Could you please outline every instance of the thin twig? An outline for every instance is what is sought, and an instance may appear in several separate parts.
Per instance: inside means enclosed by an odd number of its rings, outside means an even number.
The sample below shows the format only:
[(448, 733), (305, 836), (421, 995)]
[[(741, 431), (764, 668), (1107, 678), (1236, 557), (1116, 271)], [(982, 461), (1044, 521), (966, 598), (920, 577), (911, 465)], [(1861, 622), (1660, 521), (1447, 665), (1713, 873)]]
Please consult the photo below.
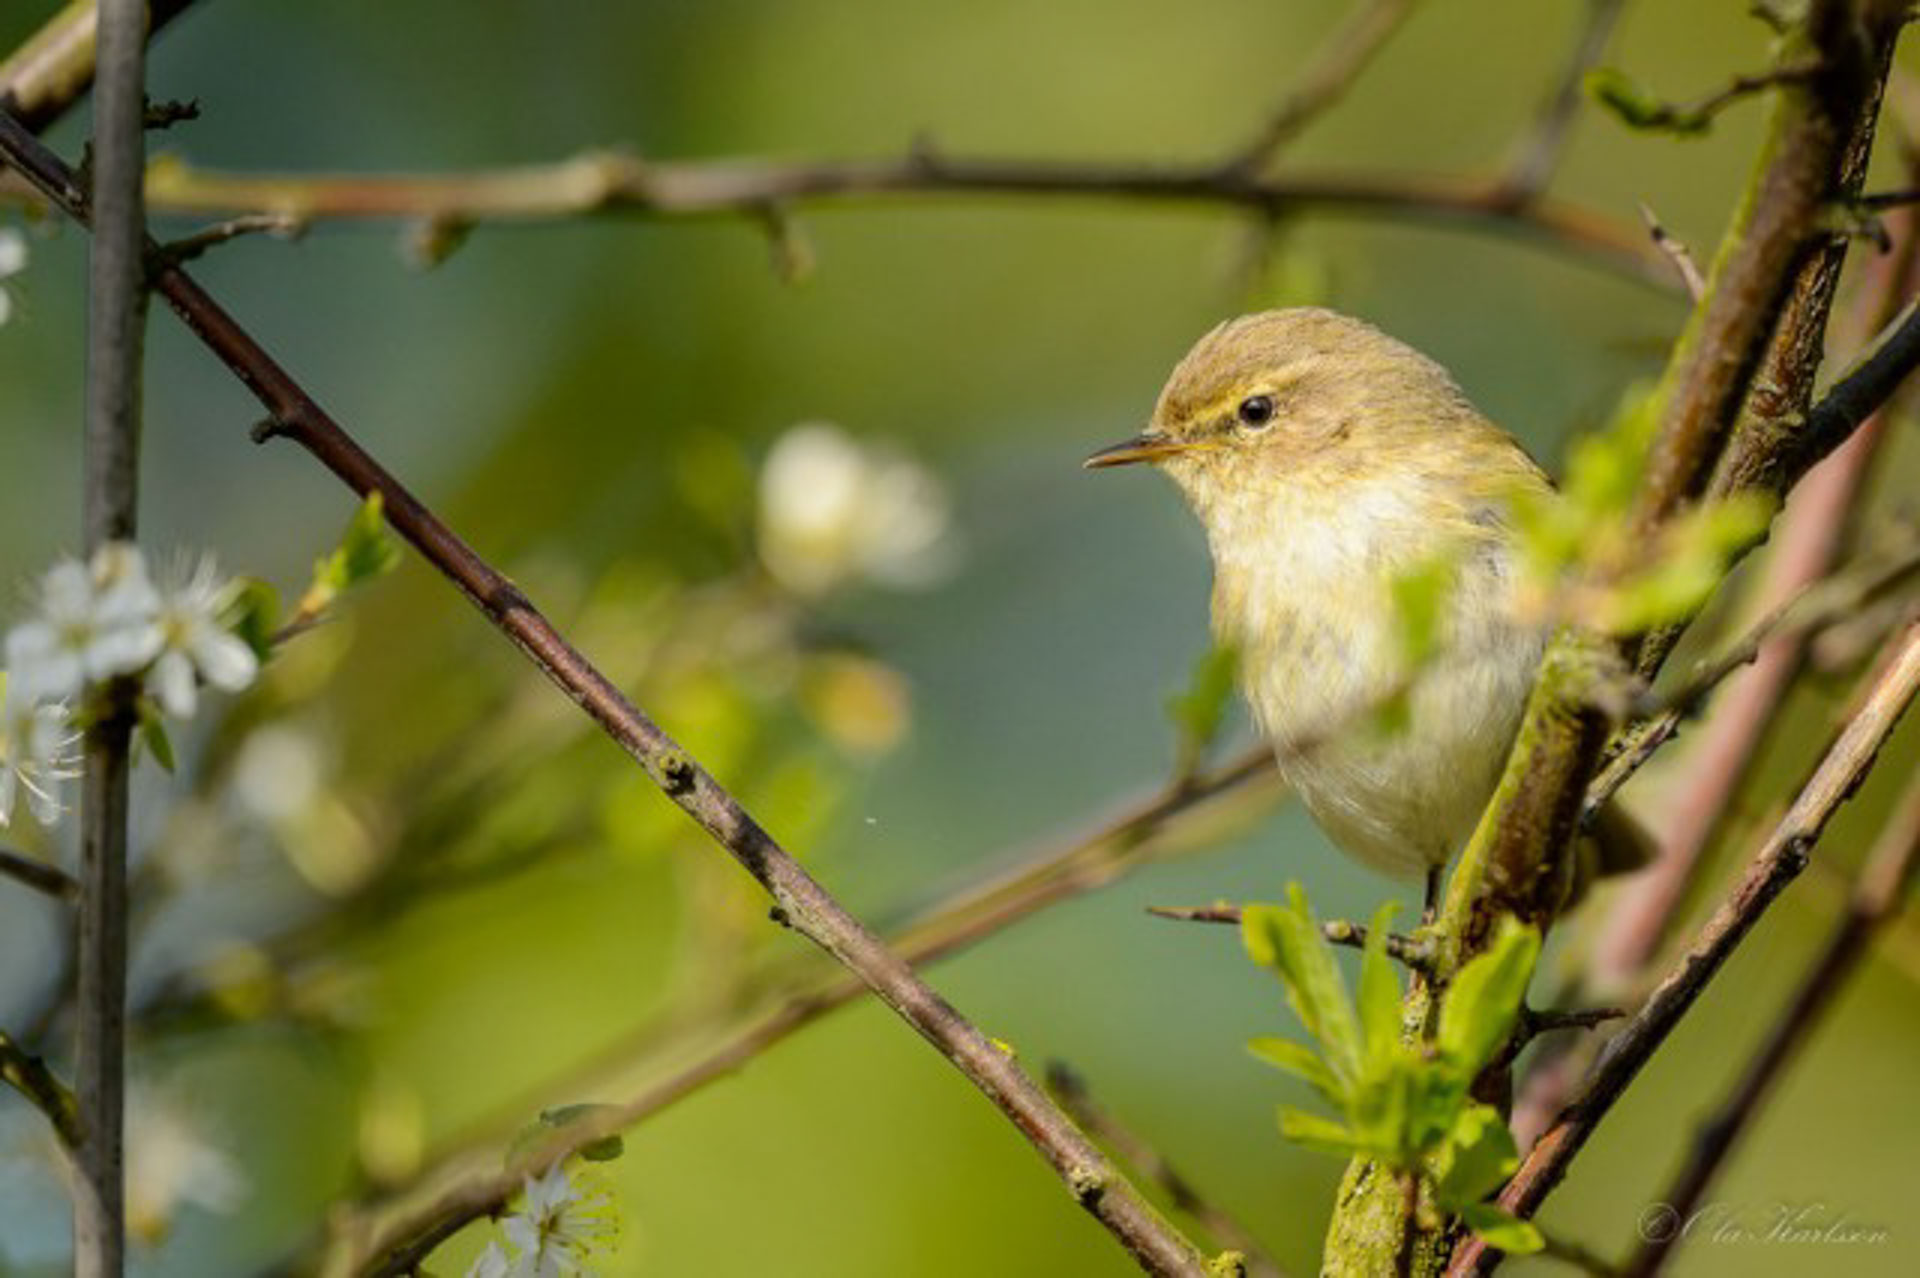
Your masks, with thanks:
[(1238, 175), (1253, 176), (1266, 168), (1280, 151), (1310, 123), (1334, 105), (1405, 22), (1417, 0), (1364, 0), (1317, 52), (1313, 61), (1297, 78), (1284, 100), (1263, 124), (1254, 139), (1227, 160), (1224, 170)]
[[(1224, 903), (1195, 907), (1149, 906), (1145, 911), (1152, 916), (1176, 921), (1197, 922), (1238, 926), (1242, 919), (1243, 907)], [(1425, 971), (1431, 967), (1433, 959), (1430, 945), (1418, 938), (1390, 932), (1385, 943), (1387, 954), (1412, 970)], [(1365, 926), (1344, 920), (1328, 920), (1321, 924), (1322, 934), (1329, 943), (1352, 948), (1365, 948), (1369, 931)]]
[[(244, 381), (267, 409), (275, 429), (301, 446), (358, 493), (381, 492), (388, 522), (642, 766), (658, 787), (727, 850), (773, 899), (773, 918), (801, 933), (850, 969), (996, 1104), (1069, 1186), (1077, 1200), (1150, 1272), (1201, 1275), (1206, 1265), (1200, 1254), (1150, 1207), (1012, 1060), (923, 981), (800, 866), (717, 781), (565, 639), (518, 588), (477, 554), (363, 449), (238, 323), (175, 263), (160, 270), (152, 284), (206, 344)], [(86, 219), (70, 170), (10, 119), (0, 118), (0, 148), (76, 221)], [(417, 1267), (439, 1239), (402, 1237), (368, 1260), (361, 1272), (393, 1276)]]
[(1668, 231), (1648, 204), (1643, 202), (1639, 206), (1642, 216), (1655, 247), (1669, 259), (1691, 300), (1697, 304), (1706, 292), (1706, 283), (1686, 244)]
[(1586, 16), (1567, 62), (1538, 113), (1532, 128), (1519, 144), (1498, 189), (1516, 208), (1531, 203), (1546, 189), (1561, 158), (1579, 110), (1585, 99), (1584, 80), (1590, 70), (1599, 62), (1618, 20), (1625, 0), (1588, 0)]
[[(146, 306), (144, 283), (144, 59), (147, 14), (144, 0), (103, 0), (100, 11), (93, 139), (92, 207), (84, 471), (84, 541), (89, 553), (135, 536), (140, 425), (141, 365)], [(130, 690), (118, 681), (105, 690), (105, 709), (85, 733), (81, 807), (76, 1079), (81, 1131), (73, 1189), (73, 1255), (77, 1278), (118, 1278), (124, 1267), (125, 1224), (122, 1133), (125, 1083), (125, 1025), (128, 946), (126, 876), (131, 719)]]
[[(1867, 682), (1863, 696), (1781, 821), (1762, 844), (1736, 888), (1707, 923), (1696, 940), (1618, 1035), (1571, 1104), (1534, 1146), (1498, 1200), (1503, 1209), (1529, 1217), (1562, 1178), (1574, 1156), (1777, 896), (1799, 874), (1831, 816), (1859, 785), (1920, 686), (1920, 622), (1898, 636), (1886, 660)], [(1453, 1277), (1487, 1272), (1499, 1254), (1475, 1237), (1459, 1245), (1447, 1271)]]
[(49, 896), (65, 901), (75, 900), (79, 893), (79, 885), (75, 878), (59, 867), (7, 848), (0, 848), (0, 873)]
[(256, 234), (268, 234), (280, 238), (297, 238), (305, 229), (304, 222), (278, 214), (247, 214), (217, 222), (189, 235), (164, 243), (158, 252), (175, 263), (185, 263), (200, 257), (209, 250), (239, 237)]
[(1045, 1075), (1047, 1087), (1066, 1112), (1137, 1177), (1159, 1185), (1173, 1207), (1194, 1221), (1215, 1245), (1240, 1254), (1246, 1278), (1283, 1278), (1280, 1266), (1235, 1218), (1202, 1195), (1160, 1151), (1116, 1119), (1093, 1099), (1083, 1077), (1062, 1061), (1049, 1061)]
[(897, 196), (980, 194), (1077, 199), (1094, 198), (1237, 207), (1272, 218), (1319, 210), (1408, 221), (1438, 222), (1516, 234), (1525, 240), (1557, 247), (1661, 288), (1672, 287), (1666, 264), (1635, 231), (1580, 207), (1544, 200), (1516, 210), (1502, 203), (1494, 186), (1475, 180), (1368, 177), (1247, 176), (1214, 165), (951, 157), (923, 147), (897, 160), (790, 162), (731, 160), (652, 162), (621, 152), (593, 152), (551, 164), (441, 175), (240, 175), (202, 171), (172, 159), (156, 162), (148, 176), (153, 211), (211, 216), (266, 212), (301, 219), (445, 220), (471, 225), (608, 215), (665, 217), (740, 216), (762, 221), (769, 207)]
[(72, 1149), (79, 1145), (81, 1132), (78, 1107), (73, 1092), (57, 1078), (41, 1058), (20, 1048), (9, 1035), (0, 1031), (0, 1080), (20, 1094), (42, 1112), (65, 1148)]
[(1592, 1029), (1607, 1022), (1624, 1018), (1629, 1014), (1627, 1009), (1615, 1006), (1563, 1009), (1544, 1009), (1522, 1008), (1517, 1031), (1523, 1042), (1544, 1034), (1572, 1029)]
[[(1738, 1082), (1697, 1131), (1685, 1164), (1656, 1201), (1664, 1204), (1676, 1220), (1689, 1221), (1717, 1173), (1795, 1055), (1811, 1039), (1838, 992), (1864, 959), (1877, 932), (1902, 904), (1920, 863), (1920, 779), (1912, 781), (1861, 871), (1848, 906), (1831, 931), (1825, 945)], [(1671, 1230), (1648, 1236), (1624, 1270), (1633, 1278), (1653, 1274), (1687, 1231)]]
[(1761, 73), (1736, 75), (1723, 87), (1690, 103), (1659, 103), (1635, 99), (1627, 110), (1634, 128), (1692, 134), (1705, 132), (1720, 113), (1741, 100), (1774, 88), (1808, 83), (1820, 75), (1824, 68), (1817, 60), (1777, 67)]

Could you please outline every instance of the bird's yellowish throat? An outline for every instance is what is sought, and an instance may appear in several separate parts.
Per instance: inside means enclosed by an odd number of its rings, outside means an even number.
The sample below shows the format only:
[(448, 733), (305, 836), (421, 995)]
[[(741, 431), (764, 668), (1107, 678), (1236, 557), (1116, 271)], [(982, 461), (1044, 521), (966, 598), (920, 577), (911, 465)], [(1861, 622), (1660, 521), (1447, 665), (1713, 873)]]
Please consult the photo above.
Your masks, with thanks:
[[(1518, 549), (1505, 507), (1515, 490), (1549, 491), (1549, 481), (1513, 438), (1477, 412), (1442, 366), (1363, 322), (1318, 308), (1268, 311), (1225, 322), (1201, 339), (1174, 370), (1143, 433), (1089, 457), (1089, 468), (1151, 462), (1174, 478), (1205, 526), (1215, 573), (1211, 619), (1216, 639), (1238, 650), (1241, 685), (1260, 727), (1277, 745), (1280, 771), (1333, 842), (1386, 873), (1429, 879), (1464, 845), (1498, 781), (1544, 647), (1545, 633), (1515, 616)], [(1443, 556), (1458, 566), (1439, 626), (1440, 654), (1410, 674), (1403, 623), (1394, 603), (1394, 582)], [(1400, 691), (1407, 697), (1404, 730), (1382, 733), (1373, 712)], [(1630, 864), (1634, 849), (1601, 858)]]

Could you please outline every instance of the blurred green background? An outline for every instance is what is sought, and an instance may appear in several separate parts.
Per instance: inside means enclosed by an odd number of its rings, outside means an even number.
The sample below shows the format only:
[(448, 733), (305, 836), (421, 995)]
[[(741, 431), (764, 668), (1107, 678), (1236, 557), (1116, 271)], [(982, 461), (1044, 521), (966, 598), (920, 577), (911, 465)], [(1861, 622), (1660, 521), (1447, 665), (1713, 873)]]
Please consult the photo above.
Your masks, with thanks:
[[(1675, 296), (1509, 236), (1319, 215), (1288, 223), (1252, 271), (1246, 220), (1232, 212), (1091, 201), (915, 198), (799, 211), (819, 264), (804, 283), (784, 283), (750, 222), (613, 219), (483, 229), (437, 270), (407, 264), (405, 227), (320, 225), (295, 244), (257, 237), (215, 251), (197, 273), (363, 441), (500, 565), (863, 917), (887, 926), (1166, 777), (1174, 747), (1163, 704), (1205, 642), (1205, 547), (1170, 486), (1150, 475), (1084, 476), (1078, 458), (1140, 424), (1167, 369), (1203, 329), (1236, 310), (1311, 300), (1363, 315), (1449, 364), (1476, 401), (1550, 462), (1658, 360), (1685, 315)], [(311, 1242), (333, 1197), (399, 1179), (476, 1129), (503, 1142), (543, 1104), (619, 1098), (563, 1082), (675, 1006), (723, 1010), (759, 972), (806, 957), (737, 871), (456, 596), (412, 559), (282, 656), (261, 688), (202, 714), (176, 774), (139, 777), (138, 1104), (171, 1116), (175, 1153), (136, 1268), (154, 1276), (255, 1273)], [(240, 169), (444, 169), (546, 160), (613, 144), (653, 157), (896, 155), (923, 134), (954, 154), (1179, 159), (1219, 154), (1248, 137), (1348, 6), (1334, 0), (896, 4), (875, 0), (205, 2), (157, 42), (149, 92), (200, 101), (203, 117), (152, 142), (204, 166)], [(889, 1014), (856, 1005), (633, 1131), (609, 1176), (624, 1226), (607, 1274), (1126, 1274), (1131, 1266), (990, 1106)], [(1286, 808), (1024, 922), (931, 970), (935, 985), (1033, 1067), (1057, 1056), (1297, 1271), (1313, 1268), (1340, 1166), (1280, 1141), (1274, 1105), (1315, 1102), (1243, 1052), (1246, 1038), (1298, 1028), (1229, 932), (1151, 921), (1143, 905), (1275, 897), (1296, 876), (1324, 914), (1364, 917), (1392, 885), (1337, 857), (1299, 811)], [(1693, 1246), (1680, 1273), (1911, 1272), (1918, 961), (1900, 933), (1843, 999), (1713, 1196), (1741, 1208), (1811, 1203), (1893, 1234), (1883, 1247)], [(1462, 174), (1497, 166), (1557, 75), (1586, 6), (1576, 0), (1450, 0), (1425, 6), (1343, 103), (1287, 153), (1300, 170)], [(292, 445), (250, 446), (253, 401), (165, 314), (150, 338), (143, 541), (199, 549), (294, 594), (351, 513), (350, 496)], [(1631, 1241), (1636, 1219), (1815, 947), (1838, 893), (1816, 875), (1782, 902), (1606, 1125), (1544, 1217), (1548, 1228), (1611, 1253)], [(773, 442), (805, 420), (918, 459), (950, 498), (944, 574), (911, 588), (860, 577), (795, 591), (756, 559), (756, 477)], [(84, 242), (44, 227), (0, 338), (0, 578), (23, 585), (77, 541)], [(1697, 141), (1635, 135), (1589, 109), (1553, 190), (1628, 224), (1643, 199), (1705, 259), (1752, 158), (1762, 109), (1742, 106)], [(1607, 60), (1681, 100), (1763, 64), (1766, 32), (1741, 3), (1659, 4), (1632, 4)], [(0, 1100), (0, 1270), (62, 1272), (65, 1209), (31, 1116)], [(44, 1022), (63, 940), (50, 908), (0, 891), (0, 1027)], [(1727, 841), (1741, 848), (1819, 744), (1839, 687), (1800, 697)], [(1851, 866), (1920, 746), (1910, 724), (1820, 855)], [(1910, 430), (1886, 454), (1875, 509), (1914, 478)], [(57, 8), (37, 1), (0, 9), (0, 43), (10, 47)], [(461, 1273), (486, 1234), (473, 1228), (440, 1252), (434, 1271)], [(1672, 801), (1653, 776), (1629, 792), (1651, 818)], [(82, 110), (50, 136), (70, 156), (85, 136)]]

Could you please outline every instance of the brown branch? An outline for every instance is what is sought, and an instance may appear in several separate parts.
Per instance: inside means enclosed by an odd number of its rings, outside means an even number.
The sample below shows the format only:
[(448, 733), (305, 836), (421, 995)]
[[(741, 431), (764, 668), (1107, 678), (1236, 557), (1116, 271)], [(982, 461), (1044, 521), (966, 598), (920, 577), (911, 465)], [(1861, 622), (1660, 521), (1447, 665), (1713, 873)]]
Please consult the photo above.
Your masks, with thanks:
[[(1764, 841), (1732, 894), (1717, 910), (1686, 953), (1617, 1036), (1577, 1096), (1535, 1145), (1498, 1200), (1503, 1208), (1530, 1217), (1564, 1175), (1573, 1157), (1780, 892), (1801, 872), (1828, 820), (1864, 779), (1880, 749), (1920, 687), (1920, 621), (1902, 631), (1881, 667), (1867, 681), (1865, 692), (1782, 820)], [(1498, 1254), (1471, 1237), (1458, 1247), (1447, 1272), (1452, 1276), (1488, 1272)]]
[[(74, 0), (0, 63), (0, 109), (11, 113), (35, 134), (45, 130), (87, 92), (93, 81), (96, 37), (96, 7), (92, 0)], [(148, 36), (149, 40), (192, 4), (194, 0), (151, 0), (148, 6)]]
[[(1920, 779), (1913, 780), (1862, 870), (1847, 908), (1830, 932), (1827, 942), (1739, 1080), (1712, 1116), (1700, 1125), (1685, 1164), (1658, 1199), (1681, 1221), (1690, 1219), (1716, 1174), (1799, 1049), (1811, 1039), (1842, 986), (1856, 970), (1881, 926), (1903, 902), (1920, 862)], [(1624, 1271), (1635, 1278), (1653, 1274), (1686, 1231), (1676, 1230), (1645, 1238)]]
[(298, 219), (393, 219), (471, 224), (538, 221), (594, 215), (765, 217), (768, 207), (895, 196), (964, 195), (1115, 199), (1242, 208), (1271, 219), (1313, 210), (1495, 230), (1578, 254), (1610, 269), (1663, 288), (1671, 286), (1663, 262), (1632, 230), (1577, 206), (1548, 201), (1517, 210), (1504, 204), (1493, 185), (1469, 180), (1349, 177), (1253, 177), (1226, 171), (1215, 164), (1047, 161), (951, 157), (922, 148), (898, 160), (784, 162), (742, 159), (655, 163), (620, 152), (595, 152), (552, 164), (444, 175), (238, 175), (199, 171), (174, 160), (158, 161), (149, 172), (149, 198), (154, 211), (197, 215), (272, 214)]
[(8, 1034), (0, 1031), (0, 1080), (20, 1094), (44, 1114), (63, 1146), (70, 1150), (79, 1145), (81, 1138), (79, 1109), (72, 1091), (56, 1077), (42, 1059), (21, 1049)]
[[(1206, 1262), (1124, 1180), (1019, 1067), (835, 900), (702, 767), (561, 636), (523, 593), (476, 553), (352, 439), (258, 343), (176, 264), (164, 264), (152, 284), (207, 346), (246, 384), (270, 413), (272, 431), (298, 443), (357, 493), (381, 492), (388, 522), (642, 766), (656, 785), (737, 860), (774, 900), (773, 918), (801, 933), (851, 970), (998, 1106), (1067, 1184), (1076, 1197), (1150, 1273), (1202, 1274)], [(65, 165), (9, 118), (0, 118), (0, 149), (72, 217), (84, 222), (88, 212)], [(401, 1238), (362, 1267), (369, 1274), (402, 1274), (422, 1261), (432, 1243)]]
[(1239, 1222), (1207, 1198), (1157, 1149), (1112, 1116), (1093, 1099), (1083, 1078), (1062, 1061), (1049, 1062), (1045, 1076), (1049, 1091), (1075, 1121), (1095, 1139), (1107, 1147), (1135, 1176), (1159, 1185), (1174, 1208), (1195, 1222), (1215, 1245), (1240, 1254), (1247, 1278), (1282, 1278), (1283, 1270)]
[(1223, 166), (1226, 172), (1248, 176), (1258, 174), (1310, 123), (1334, 105), (1405, 22), (1417, 0), (1364, 0), (1318, 51), (1312, 63), (1299, 76), (1281, 104), (1263, 124), (1253, 140), (1229, 158)]
[[(1784, 85), (1776, 105), (1765, 167), (1729, 240), (1736, 247), (1716, 261), (1709, 294), (1684, 337), (1658, 394), (1660, 421), (1635, 528), (1648, 534), (1704, 490), (1737, 421), (1751, 449), (1805, 406), (1845, 241), (1817, 235), (1826, 206), (1857, 191), (1870, 151), (1882, 87), (1905, 5), (1875, 0), (1868, 14), (1841, 0), (1814, 0), (1802, 34), (1788, 39), (1779, 66), (1815, 65), (1813, 75)], [(1742, 416), (1750, 384), (1756, 399)]]
[(0, 846), (0, 873), (44, 894), (63, 901), (71, 901), (77, 898), (79, 891), (78, 881), (60, 867)]
[(1516, 149), (1515, 156), (1498, 185), (1503, 197), (1517, 208), (1535, 201), (1548, 185), (1566, 147), (1574, 121), (1585, 98), (1584, 79), (1598, 62), (1617, 24), (1625, 0), (1588, 0), (1586, 17), (1566, 65), (1536, 117), (1534, 125)]

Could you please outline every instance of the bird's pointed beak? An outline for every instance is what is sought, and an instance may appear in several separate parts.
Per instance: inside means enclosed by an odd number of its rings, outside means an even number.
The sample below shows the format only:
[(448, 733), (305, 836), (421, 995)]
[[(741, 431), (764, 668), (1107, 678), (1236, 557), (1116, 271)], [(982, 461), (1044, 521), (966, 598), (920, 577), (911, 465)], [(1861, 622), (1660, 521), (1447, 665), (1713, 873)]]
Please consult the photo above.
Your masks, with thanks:
[(1085, 459), (1083, 467), (1090, 470), (1157, 460), (1184, 451), (1187, 445), (1166, 435), (1149, 430), (1098, 451)]

